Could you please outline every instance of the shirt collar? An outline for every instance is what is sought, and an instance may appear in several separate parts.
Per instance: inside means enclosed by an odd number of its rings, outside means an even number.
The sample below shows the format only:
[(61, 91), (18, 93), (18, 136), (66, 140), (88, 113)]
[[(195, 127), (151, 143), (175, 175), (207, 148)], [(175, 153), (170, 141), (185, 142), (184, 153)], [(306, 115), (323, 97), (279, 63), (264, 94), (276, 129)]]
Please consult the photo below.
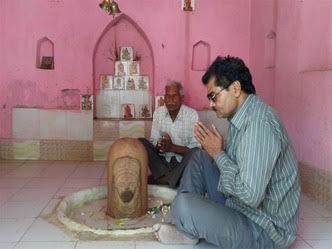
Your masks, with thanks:
[(231, 119), (229, 120), (232, 125), (234, 125), (239, 131), (246, 118), (246, 115), (250, 106), (253, 101), (255, 95), (251, 94), (249, 94), (246, 99), (242, 104), (239, 109)]
[[(184, 109), (183, 108), (182, 109), (183, 105), (182, 103), (179, 111), (175, 120), (182, 120), (183, 114)], [(165, 108), (165, 116), (171, 117), (170, 116), (170, 115), (168, 111), (166, 105)]]

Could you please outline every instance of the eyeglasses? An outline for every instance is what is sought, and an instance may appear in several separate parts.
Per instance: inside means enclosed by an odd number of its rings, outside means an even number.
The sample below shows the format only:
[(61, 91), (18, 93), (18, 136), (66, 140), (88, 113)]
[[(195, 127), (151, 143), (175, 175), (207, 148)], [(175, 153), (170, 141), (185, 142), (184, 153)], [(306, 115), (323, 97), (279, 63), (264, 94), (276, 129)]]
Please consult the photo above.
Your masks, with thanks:
[(208, 100), (213, 102), (214, 104), (217, 100), (217, 96), (224, 90), (226, 89), (224, 88), (222, 89), (216, 93), (209, 93), (207, 96)]

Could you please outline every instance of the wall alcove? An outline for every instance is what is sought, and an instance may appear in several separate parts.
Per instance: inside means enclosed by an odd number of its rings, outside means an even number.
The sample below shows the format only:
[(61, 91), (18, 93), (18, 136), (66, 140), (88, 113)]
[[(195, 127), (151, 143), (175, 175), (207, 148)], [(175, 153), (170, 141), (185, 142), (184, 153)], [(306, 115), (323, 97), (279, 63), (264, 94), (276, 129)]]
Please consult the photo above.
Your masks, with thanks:
[(206, 71), (210, 63), (210, 55), (211, 53), (210, 44), (204, 41), (200, 40), (200, 41), (196, 43), (193, 45), (192, 60), (192, 68), (190, 68), (194, 71)]
[(37, 41), (36, 64), (36, 68), (42, 69), (53, 70), (54, 68), (54, 44), (51, 40), (46, 37), (44, 37)]
[[(145, 105), (149, 105), (151, 116), (152, 112), (154, 87), (154, 58), (151, 44), (146, 34), (130, 17), (125, 14), (121, 14), (109, 23), (100, 36), (95, 46), (93, 56), (93, 65), (94, 97), (96, 103), (94, 106), (94, 118), (112, 118), (119, 119), (123, 118), (123, 106), (128, 103), (134, 108), (133, 119), (140, 118), (140, 108)], [(124, 89), (115, 89), (114, 85), (110, 84), (105, 88), (102, 82), (109, 77), (112, 82), (116, 72), (115, 67), (116, 61), (120, 61), (122, 58), (120, 54), (123, 47), (133, 48), (133, 55), (134, 61), (137, 61), (139, 65), (139, 76), (134, 77), (136, 85), (136, 79), (140, 80), (142, 76), (147, 77), (149, 83), (147, 89), (129, 90), (124, 83)], [(125, 83), (129, 76), (123, 76)]]

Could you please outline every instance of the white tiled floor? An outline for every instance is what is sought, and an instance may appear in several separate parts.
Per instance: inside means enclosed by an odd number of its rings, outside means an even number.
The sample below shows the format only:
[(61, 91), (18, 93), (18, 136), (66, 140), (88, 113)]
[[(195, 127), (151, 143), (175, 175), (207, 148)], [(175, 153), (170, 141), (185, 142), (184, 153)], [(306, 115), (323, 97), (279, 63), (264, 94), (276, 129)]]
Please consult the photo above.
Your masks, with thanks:
[[(155, 241), (77, 241), (55, 226), (42, 219), (39, 215), (45, 215), (50, 213), (63, 197), (70, 193), (82, 189), (104, 184), (106, 180), (105, 168), (106, 162), (66, 162), (52, 161), (48, 162), (14, 161), (0, 161), (0, 249), (96, 249), (112, 248), (131, 249), (216, 249), (216, 247), (204, 242), (194, 246), (173, 246), (163, 245)], [(300, 221), (298, 232), (298, 237), (291, 249), (332, 249), (332, 213), (302, 194)]]

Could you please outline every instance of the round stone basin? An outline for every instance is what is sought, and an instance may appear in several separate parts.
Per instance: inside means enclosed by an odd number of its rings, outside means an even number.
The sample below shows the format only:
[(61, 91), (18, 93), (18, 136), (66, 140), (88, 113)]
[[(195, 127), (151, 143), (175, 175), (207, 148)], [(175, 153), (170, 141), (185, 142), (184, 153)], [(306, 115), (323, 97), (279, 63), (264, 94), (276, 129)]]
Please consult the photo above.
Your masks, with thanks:
[[(59, 221), (64, 224), (67, 229), (77, 232), (89, 232), (98, 235), (111, 235), (115, 236), (134, 235), (153, 233), (152, 226), (157, 223), (170, 223), (170, 217), (169, 212), (160, 212), (159, 210), (154, 214), (149, 214), (133, 219), (116, 219), (106, 216), (107, 200), (107, 186), (99, 186), (92, 188), (83, 190), (69, 195), (62, 200), (56, 210), (56, 215)], [(170, 204), (173, 200), (176, 194), (176, 190), (161, 186), (152, 185), (148, 185), (148, 207), (153, 208), (165, 204)]]

